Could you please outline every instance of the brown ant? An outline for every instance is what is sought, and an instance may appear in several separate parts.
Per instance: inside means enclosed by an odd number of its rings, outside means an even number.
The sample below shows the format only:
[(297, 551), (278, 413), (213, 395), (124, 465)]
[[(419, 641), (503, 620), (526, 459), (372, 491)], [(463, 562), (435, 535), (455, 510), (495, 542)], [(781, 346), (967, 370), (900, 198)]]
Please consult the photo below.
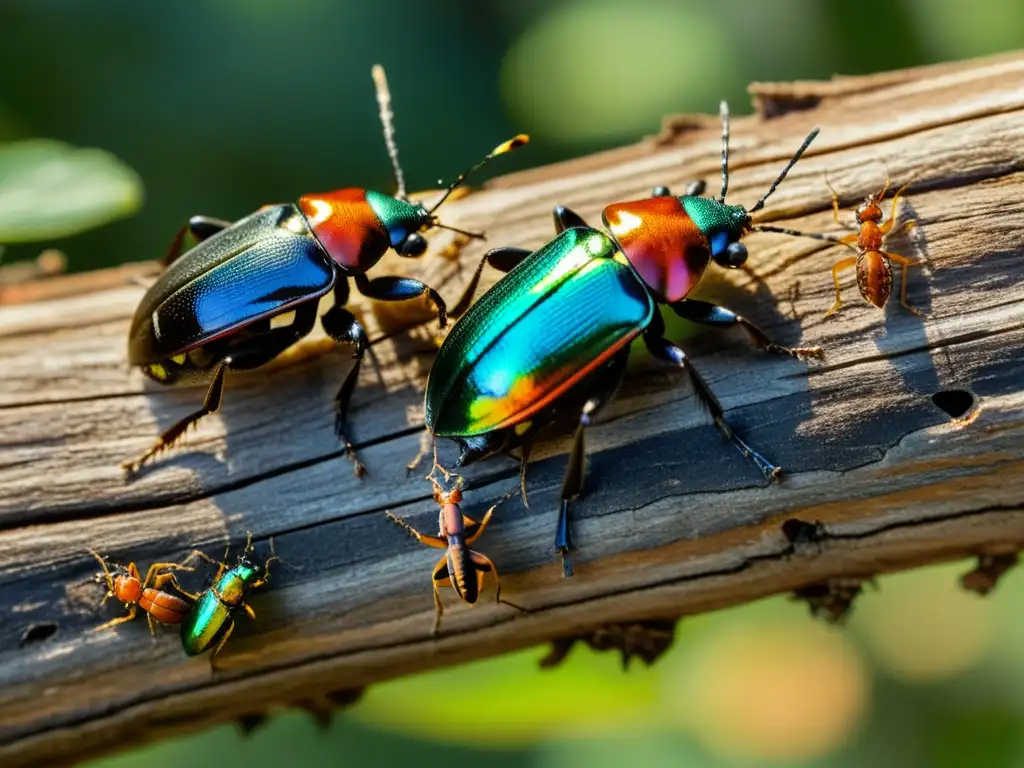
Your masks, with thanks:
[(496, 602), (509, 605), (521, 611), (526, 610), (501, 598), (501, 585), (497, 568), (489, 558), (469, 548), (483, 533), (497, 507), (511, 496), (511, 492), (490, 507), (479, 521), (464, 515), (461, 509), (463, 477), (459, 477), (454, 488), (446, 491), (431, 474), (428, 478), (433, 484), (433, 498), (440, 506), (438, 536), (432, 536), (419, 532), (403, 519), (387, 511), (387, 516), (425, 545), (446, 550), (432, 571), (432, 582), (436, 617), (430, 634), (436, 635), (439, 631), (443, 608), (439, 587), (449, 584), (466, 604), (475, 604), (484, 587), (485, 576), (489, 573), (493, 574), (496, 590)]
[[(826, 173), (825, 181), (832, 193), (833, 212), (836, 223), (847, 229), (853, 228), (858, 231), (842, 236), (827, 234), (807, 233), (787, 228), (759, 225), (756, 230), (809, 238), (842, 244), (857, 251), (857, 255), (845, 258), (836, 263), (832, 269), (836, 301), (824, 317), (830, 316), (842, 306), (840, 294), (839, 273), (852, 267), (856, 268), (857, 284), (862, 296), (875, 307), (883, 308), (891, 292), (893, 280), (891, 262), (895, 262), (904, 268), (900, 296), (901, 304), (915, 315), (923, 314), (907, 302), (906, 268), (920, 265), (921, 261), (883, 250), (885, 242), (893, 232), (898, 202), (910, 183), (905, 184), (897, 190), (892, 199), (892, 209), (889, 219), (883, 222), (883, 211), (881, 205), (890, 186), (889, 178), (879, 193), (869, 195), (855, 211), (856, 228), (842, 223), (839, 217), (839, 198)], [(918, 225), (912, 218), (896, 231), (906, 231)]]
[(111, 563), (93, 550), (87, 550), (99, 563), (103, 571), (95, 576), (95, 581), (106, 585), (108, 590), (101, 602), (102, 606), (109, 598), (114, 597), (125, 605), (128, 614), (111, 620), (96, 628), (97, 631), (131, 621), (140, 608), (146, 614), (151, 634), (156, 635), (156, 623), (168, 625), (180, 624), (191, 609), (192, 603), (164, 590), (164, 585), (169, 583), (181, 592), (173, 570), (194, 571), (192, 567), (176, 563), (153, 563), (143, 580), (135, 563), (131, 562), (127, 566)]

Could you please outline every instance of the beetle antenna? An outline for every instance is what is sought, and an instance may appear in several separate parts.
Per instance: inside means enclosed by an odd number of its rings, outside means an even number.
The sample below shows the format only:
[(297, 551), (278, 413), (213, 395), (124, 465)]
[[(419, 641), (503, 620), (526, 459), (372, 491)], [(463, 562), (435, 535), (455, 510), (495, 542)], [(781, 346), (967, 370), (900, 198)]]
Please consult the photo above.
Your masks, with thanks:
[(729, 120), (729, 110), (727, 102), (723, 100), (720, 103), (720, 113), (722, 121), (722, 144), (721, 165), (722, 183), (721, 192), (718, 198), (719, 203), (724, 203), (728, 188), (728, 164), (729, 142), (730, 129)]
[(504, 154), (525, 145), (529, 142), (529, 136), (525, 134), (519, 134), (511, 139), (504, 142), (496, 147), (481, 160), (459, 176), (452, 184), (448, 186), (441, 198), (428, 211), (431, 215), (441, 206), (454, 190), (463, 184), (468, 176), (482, 167), (497, 156)]
[(484, 233), (472, 232), (464, 230), (437, 222), (435, 222), (434, 226), (461, 234), (470, 238), (477, 239), (486, 240), (486, 236)]
[(407, 199), (407, 195), (404, 176), (399, 160), (393, 120), (394, 116), (391, 106), (391, 97), (384, 69), (381, 65), (375, 64), (370, 71), (375, 85), (376, 95), (386, 148), (393, 167), (397, 190), (395, 196), (403, 200)]
[(764, 196), (751, 208), (748, 210), (748, 214), (752, 214), (763, 208), (766, 201), (771, 194), (773, 194), (779, 185), (786, 177), (789, 172), (819, 133), (821, 129), (816, 127), (810, 132), (787, 165), (783, 169)]

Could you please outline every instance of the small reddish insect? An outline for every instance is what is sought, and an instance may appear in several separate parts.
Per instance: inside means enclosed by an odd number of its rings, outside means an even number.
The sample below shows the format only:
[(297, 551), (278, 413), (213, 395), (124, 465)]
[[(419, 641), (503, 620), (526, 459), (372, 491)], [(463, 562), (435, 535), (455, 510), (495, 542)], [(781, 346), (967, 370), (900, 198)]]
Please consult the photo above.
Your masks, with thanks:
[[(900, 296), (901, 304), (914, 315), (922, 315), (920, 311), (907, 302), (906, 268), (922, 264), (917, 260), (884, 250), (885, 242), (894, 232), (898, 203), (909, 183), (899, 188), (893, 197), (890, 217), (885, 222), (881, 204), (890, 186), (889, 178), (879, 193), (869, 195), (855, 211), (856, 226), (845, 225), (839, 218), (839, 196), (826, 177), (826, 181), (832, 193), (834, 220), (841, 226), (858, 231), (843, 236), (802, 232), (787, 228), (763, 225), (755, 229), (839, 243), (857, 251), (857, 255), (842, 259), (833, 266), (832, 273), (835, 290), (835, 302), (825, 317), (835, 313), (841, 306), (839, 273), (855, 266), (858, 287), (863, 297), (875, 307), (883, 308), (891, 294), (893, 279), (891, 262), (895, 262), (904, 268)], [(912, 218), (895, 231), (906, 231), (918, 225)]]
[(194, 571), (192, 567), (176, 563), (153, 563), (147, 572), (145, 579), (141, 578), (137, 565), (133, 561), (126, 566), (110, 563), (93, 550), (88, 550), (100, 564), (102, 571), (96, 575), (95, 580), (106, 585), (108, 590), (100, 605), (112, 597), (123, 603), (128, 611), (126, 615), (113, 619), (97, 628), (96, 631), (116, 626), (134, 619), (139, 608), (146, 613), (150, 631), (155, 636), (157, 623), (168, 625), (180, 624), (191, 608), (191, 602), (163, 590), (164, 585), (169, 584), (180, 590), (174, 573), (168, 571)]
[(483, 590), (485, 578), (488, 573), (493, 574), (496, 590), (496, 602), (509, 605), (521, 611), (525, 609), (501, 599), (501, 586), (497, 568), (489, 558), (468, 547), (481, 536), (497, 507), (513, 494), (508, 494), (487, 510), (479, 522), (463, 514), (460, 505), (462, 499), (461, 476), (454, 489), (446, 490), (430, 475), (434, 487), (433, 498), (440, 506), (438, 536), (432, 536), (419, 532), (403, 519), (387, 511), (387, 516), (425, 545), (446, 550), (445, 554), (437, 563), (432, 572), (432, 580), (435, 609), (435, 618), (431, 633), (436, 635), (439, 631), (443, 608), (439, 587), (450, 584), (462, 600), (471, 605), (475, 604)]

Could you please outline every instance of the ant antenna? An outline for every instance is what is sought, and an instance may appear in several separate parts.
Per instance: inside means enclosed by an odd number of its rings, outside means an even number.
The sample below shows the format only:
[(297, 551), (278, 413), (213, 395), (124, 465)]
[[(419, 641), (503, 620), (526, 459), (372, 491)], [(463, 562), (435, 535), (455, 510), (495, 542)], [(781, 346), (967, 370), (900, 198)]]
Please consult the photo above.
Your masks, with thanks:
[(772, 184), (767, 192), (753, 207), (748, 210), (748, 214), (752, 214), (763, 208), (765, 203), (768, 198), (785, 178), (790, 170), (796, 163), (819, 133), (821, 129), (816, 127), (810, 132), (787, 165), (783, 169), (779, 175)]
[(276, 549), (274, 543), (274, 539), (271, 535), (269, 539), (269, 546), (272, 556), (265, 561), (264, 566), (264, 571), (268, 579), (269, 577), (269, 565), (273, 562), (283, 562), (280, 557), (276, 553)]
[(525, 145), (529, 142), (529, 136), (525, 134), (518, 135), (497, 146), (480, 161), (459, 176), (446, 190), (440, 199), (428, 210), (428, 214), (433, 214), (445, 201), (454, 190), (463, 184), (468, 176), (482, 167), (497, 156), (504, 154)]
[(404, 175), (399, 162), (397, 145), (395, 141), (395, 132), (393, 120), (394, 115), (391, 106), (391, 97), (384, 69), (381, 65), (377, 64), (371, 68), (371, 73), (375, 86), (377, 100), (379, 107), (379, 114), (382, 125), (384, 138), (388, 154), (392, 164), (397, 188), (395, 196), (400, 199), (406, 200), (407, 196)]
[(722, 121), (722, 144), (721, 165), (722, 183), (721, 192), (718, 198), (719, 203), (724, 203), (728, 188), (728, 158), (730, 127), (729, 124), (729, 110), (727, 102), (723, 100), (720, 103), (720, 113)]
[(102, 557), (99, 553), (91, 549), (86, 549), (98, 562), (102, 570), (102, 574), (96, 574), (94, 580), (98, 583), (106, 583), (109, 589), (113, 591), (113, 581), (106, 559)]

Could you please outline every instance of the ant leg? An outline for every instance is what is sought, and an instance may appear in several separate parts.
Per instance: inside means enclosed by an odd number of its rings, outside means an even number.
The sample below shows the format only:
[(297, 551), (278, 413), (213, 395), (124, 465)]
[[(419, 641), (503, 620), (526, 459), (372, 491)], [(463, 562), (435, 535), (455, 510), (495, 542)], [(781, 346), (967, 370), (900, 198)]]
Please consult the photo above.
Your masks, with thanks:
[(335, 305), (321, 317), (321, 325), (330, 338), (338, 343), (354, 346), (353, 357), (355, 361), (346, 376), (335, 397), (335, 433), (345, 448), (345, 453), (352, 462), (355, 475), (361, 477), (366, 474), (366, 469), (359, 460), (352, 444), (348, 438), (348, 409), (355, 389), (364, 355), (369, 345), (365, 330), (352, 313), (345, 308), (349, 297), (349, 288), (347, 279), (339, 277), (334, 290), (335, 298)]
[(227, 356), (218, 364), (201, 408), (178, 421), (164, 432), (149, 449), (137, 459), (122, 462), (121, 467), (130, 474), (138, 471), (144, 463), (157, 454), (171, 447), (177, 442), (190, 426), (194, 425), (202, 418), (218, 410), (222, 400), (224, 377), (233, 360)]
[(918, 316), (923, 316), (922, 312), (908, 303), (907, 296), (907, 290), (908, 286), (907, 279), (907, 269), (910, 267), (920, 266), (922, 262), (896, 254), (884, 252), (884, 255), (893, 261), (901, 265), (902, 269), (901, 282), (901, 304), (912, 313)]
[(450, 575), (447, 566), (447, 561), (446, 557), (442, 557), (434, 567), (431, 578), (432, 582), (435, 611), (435, 616), (430, 635), (435, 636), (439, 633), (442, 616), (444, 608), (441, 600), (439, 587), (449, 583), (450, 579)]
[(725, 421), (723, 409), (717, 398), (681, 348), (664, 338), (665, 327), (660, 315), (656, 311), (653, 321), (643, 335), (644, 342), (651, 354), (656, 358), (684, 369), (689, 375), (698, 400), (708, 408), (716, 425), (726, 439), (734, 445), (740, 453), (751, 460), (766, 478), (773, 480), (780, 474), (781, 468), (771, 462), (740, 439)]
[(857, 262), (857, 257), (848, 257), (837, 262), (832, 269), (832, 275), (834, 284), (835, 296), (835, 302), (824, 316), (827, 318), (841, 308), (842, 304), (840, 292), (839, 273), (844, 270), (854, 267)]
[(92, 631), (96, 632), (123, 624), (133, 620), (136, 615), (138, 606), (132, 603), (126, 615), (111, 620), (93, 629)]
[(770, 353), (790, 355), (799, 359), (812, 358), (820, 359), (824, 355), (821, 347), (800, 347), (788, 348), (775, 343), (759, 327), (742, 317), (723, 307), (695, 299), (684, 299), (669, 305), (678, 316), (691, 321), (710, 326), (723, 327), (738, 325), (742, 327), (757, 346)]
[(832, 200), (833, 217), (836, 224), (841, 227), (848, 230), (857, 228), (841, 221), (839, 217), (840, 210), (838, 193), (837, 193), (828, 177), (827, 170), (825, 173), (825, 181), (831, 192)]
[(508, 493), (501, 499), (489, 508), (479, 522), (463, 514), (464, 534), (467, 545), (474, 543), (481, 536), (489, 522), (495, 510), (509, 498), (515, 492), (513, 491)]
[(408, 522), (389, 511), (384, 512), (390, 520), (404, 529), (421, 543), (431, 547), (443, 549), (447, 549), (449, 543), (445, 539), (424, 534), (412, 527)]
[(147, 621), (151, 634), (155, 640), (156, 637), (156, 623), (152, 615), (147, 612)]
[(507, 600), (501, 599), (501, 588), (500, 577), (497, 569), (493, 562), (487, 556), (475, 551), (469, 551), (470, 558), (476, 568), (478, 581), (478, 592), (482, 593), (484, 587), (485, 577), (487, 573), (492, 573), (494, 578), (496, 589), (496, 604), (500, 604), (507, 605), (525, 613), (529, 613), (529, 610)]
[(890, 216), (888, 220), (879, 226), (879, 230), (883, 235), (889, 232), (893, 226), (897, 216), (897, 211), (898, 203), (904, 192), (910, 186), (910, 182), (899, 188), (892, 199), (892, 206)]

